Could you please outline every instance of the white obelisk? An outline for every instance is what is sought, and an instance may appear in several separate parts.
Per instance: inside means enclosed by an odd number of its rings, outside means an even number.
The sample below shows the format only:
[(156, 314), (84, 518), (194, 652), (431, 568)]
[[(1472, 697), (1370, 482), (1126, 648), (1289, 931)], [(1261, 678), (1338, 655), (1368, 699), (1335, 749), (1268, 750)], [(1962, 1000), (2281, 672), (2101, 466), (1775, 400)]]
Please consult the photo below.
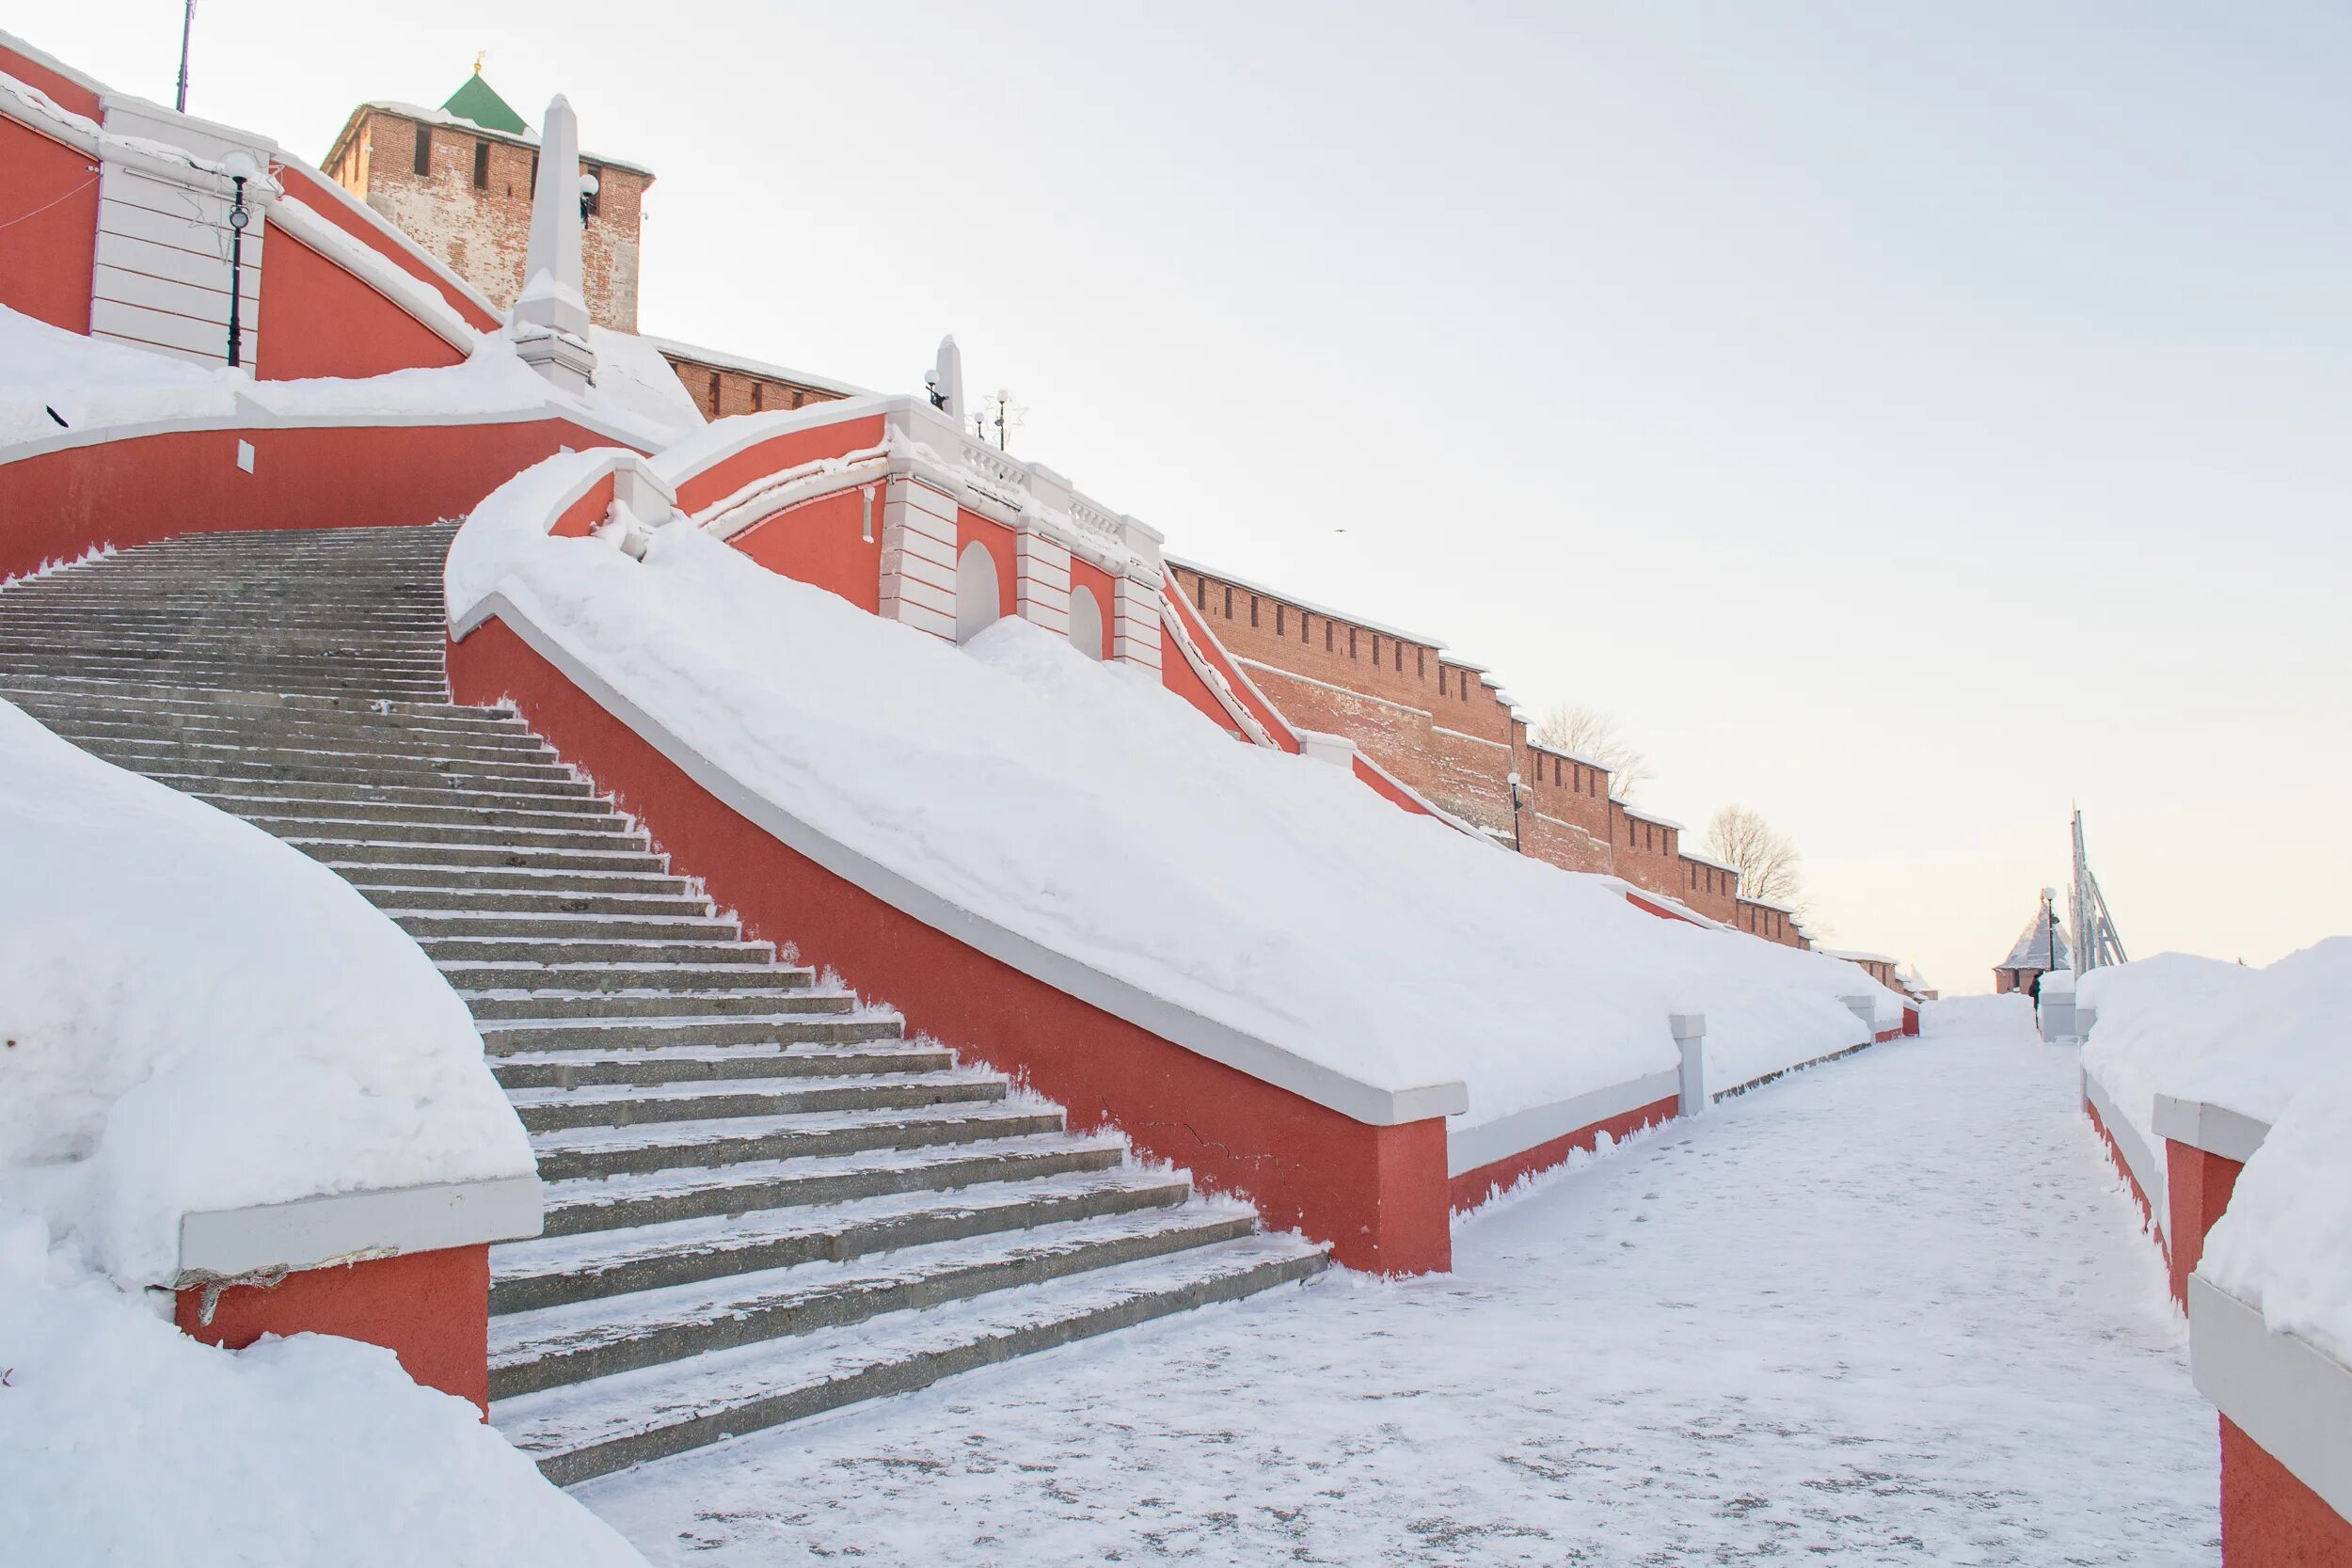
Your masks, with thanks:
[(589, 341), (590, 320), (582, 285), (583, 184), (580, 167), (577, 119), (564, 95), (550, 101), (544, 121), (527, 253), (524, 286), (512, 313), (519, 356), (558, 387), (575, 393), (584, 392), (594, 380), (596, 358)]

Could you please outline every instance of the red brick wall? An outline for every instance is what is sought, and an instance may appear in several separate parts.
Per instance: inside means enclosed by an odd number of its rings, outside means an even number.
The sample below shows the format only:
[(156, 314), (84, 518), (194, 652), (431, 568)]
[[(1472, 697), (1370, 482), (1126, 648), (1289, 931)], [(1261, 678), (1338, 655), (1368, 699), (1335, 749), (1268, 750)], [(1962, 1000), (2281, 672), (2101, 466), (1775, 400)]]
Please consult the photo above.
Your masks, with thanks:
[(1737, 917), (1733, 923), (1739, 929), (1793, 947), (1803, 947), (1804, 942), (1797, 932), (1795, 919), (1785, 911), (1740, 898), (1737, 904)]
[(796, 409), (810, 404), (839, 400), (843, 394), (774, 377), (764, 376), (731, 368), (724, 368), (681, 356), (664, 354), (686, 389), (707, 420), (770, 411)]
[(1737, 874), (1686, 855), (1680, 856), (1682, 889), (1677, 895), (1683, 904), (1708, 917), (1728, 924), (1734, 923), (1737, 916)]
[[(1523, 730), (1478, 673), (1444, 657), (1434, 645), (1306, 609), (1292, 602), (1181, 567), (1170, 567), (1172, 590), (1193, 605), (1209, 628), (1289, 719), (1305, 728), (1347, 736), (1370, 757), (1435, 804), (1508, 841), (1515, 826), (1507, 776), (1526, 758)], [(1559, 823), (1535, 825), (1533, 810), (1523, 807), (1518, 827), (1526, 848), (1578, 869), (1601, 869), (1585, 836), (1559, 826), (1582, 826), (1585, 818), (1570, 808), (1551, 813)]]
[[(429, 174), (415, 173), (414, 157), (419, 122), (389, 113), (363, 109), (328, 158), (326, 171), (501, 308), (510, 308), (520, 291), (528, 241), (536, 150), (527, 146), (438, 125), (430, 126)], [(583, 160), (583, 170), (598, 177), (597, 205), (583, 232), (582, 252), (586, 299), (592, 318), (598, 325), (634, 333), (637, 326), (643, 197), (651, 177)], [(477, 147), (488, 147), (485, 184), (475, 185)]]

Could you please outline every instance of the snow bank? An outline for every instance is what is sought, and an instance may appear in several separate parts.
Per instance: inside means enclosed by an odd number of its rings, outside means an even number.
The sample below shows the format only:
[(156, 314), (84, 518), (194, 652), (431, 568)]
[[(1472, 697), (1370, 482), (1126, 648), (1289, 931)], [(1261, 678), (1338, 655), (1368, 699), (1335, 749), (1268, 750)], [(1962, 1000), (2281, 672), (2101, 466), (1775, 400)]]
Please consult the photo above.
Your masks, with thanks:
[(2274, 1122), (2270, 1132), (2236, 1183), (2228, 1210), (2206, 1238), (2199, 1272), (2210, 1281), (2259, 1308), (2272, 1330), (2297, 1334), (2352, 1365), (2352, 937), (2338, 936), (2260, 970), (2229, 1018), (2234, 1050), (2200, 1064), (2180, 1090)]
[(132, 1296), (52, 1252), (38, 1220), (0, 1216), (0, 1360), (8, 1370), (0, 1408), (0, 1540), (11, 1563), (242, 1568), (250, 1564), (335, 1564), (339, 1568), (643, 1568), (644, 1559), (605, 1524), (546, 1481), (462, 1400), (412, 1384), (389, 1350), (310, 1334), (231, 1353), (199, 1344), (143, 1309)]
[(416, 944), (334, 873), (262, 832), (199, 801), (87, 756), (3, 701), (0, 705), (0, 1016), (8, 1092), (0, 1098), (0, 1196), (37, 1213), (88, 1263), (128, 1285), (173, 1281), (181, 1215), (347, 1191), (531, 1175), (535, 1169), (524, 1132), (487, 1068), (468, 1010)]
[(1485, 850), (1437, 821), (1398, 811), (1341, 768), (1234, 741), (1147, 674), (1082, 658), (1065, 641), (1009, 619), (960, 649), (872, 616), (820, 590), (777, 576), (691, 527), (658, 530), (642, 565), (600, 539), (546, 538), (550, 508), (603, 459), (588, 452), (549, 459), (486, 499), (462, 530), (447, 562), (453, 624), (463, 624), (493, 589), (602, 680), (783, 811), (966, 911), (1165, 1000), (1364, 1084), (1397, 1092), (1466, 1079), (1470, 1126), (1675, 1067), (1669, 1011), (1705, 1010), (1724, 1085), (1861, 1042), (1867, 1032), (1838, 998), (1873, 990), (1851, 966), (1747, 938), (1668, 922), (1632, 909), (1600, 879)]
[(2207, 1101), (2267, 1123), (2278, 1121), (2294, 1100), (2343, 1062), (2352, 1032), (2352, 938), (2339, 936), (2258, 969), (2177, 953), (2094, 971), (2083, 977), (2082, 1001), (2100, 1009), (2081, 1059), (2155, 1156), (2150, 1197), (2160, 1215), (2167, 1212), (2161, 1140), (2153, 1127), (2153, 1101), (2160, 1094)]
[(642, 337), (592, 325), (589, 339), (597, 358), (596, 394), (602, 404), (628, 416), (643, 428), (660, 434), (665, 445), (703, 430), (707, 420), (658, 345)]
[(564, 394), (516, 357), (509, 334), (478, 338), (478, 348), (462, 364), (359, 378), (266, 380), (64, 330), (0, 306), (0, 463), (20, 454), (10, 450), (68, 436), (87, 436), (157, 421), (197, 420), (264, 426), (278, 420), (418, 420), (437, 416), (452, 420), (532, 414), (584, 417), (650, 449), (684, 429), (674, 408), (650, 420), (645, 412), (658, 408), (656, 390), (640, 385), (639, 372), (624, 364), (611, 397), (595, 388), (583, 399)]
[(2272, 1331), (2296, 1333), (2352, 1366), (2352, 1066), (2342, 1065), (2343, 1042), (2352, 1035), (2352, 1007), (2334, 1015), (2338, 1066), (2287, 1106), (2239, 1178), (2227, 1211), (2207, 1236), (2198, 1273), (2213, 1283), (2260, 1309)]

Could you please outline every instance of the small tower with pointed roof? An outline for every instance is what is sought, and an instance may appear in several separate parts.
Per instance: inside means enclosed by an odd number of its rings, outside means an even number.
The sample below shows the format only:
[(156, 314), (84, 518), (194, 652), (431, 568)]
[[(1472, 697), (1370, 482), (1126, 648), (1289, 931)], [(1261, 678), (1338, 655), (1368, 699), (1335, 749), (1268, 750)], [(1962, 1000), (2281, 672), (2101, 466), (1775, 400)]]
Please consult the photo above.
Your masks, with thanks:
[[(539, 150), (539, 135), (485, 78), (478, 56), (473, 71), (437, 110), (391, 100), (365, 103), (353, 111), (322, 165), (329, 177), (423, 245), (501, 310), (511, 309), (522, 290)], [(643, 199), (655, 176), (641, 165), (583, 150), (580, 169), (595, 181), (582, 234), (583, 297), (595, 325), (629, 332), (637, 330)]]

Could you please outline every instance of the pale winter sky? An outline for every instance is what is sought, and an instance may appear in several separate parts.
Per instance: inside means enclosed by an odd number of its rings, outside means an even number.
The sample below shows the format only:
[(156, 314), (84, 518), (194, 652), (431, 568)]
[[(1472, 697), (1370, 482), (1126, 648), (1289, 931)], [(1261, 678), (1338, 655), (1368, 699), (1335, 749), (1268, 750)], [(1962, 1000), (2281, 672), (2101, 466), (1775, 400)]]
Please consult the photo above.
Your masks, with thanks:
[[(1470, 5), (512, 4), (416, 0), (359, 18), (291, 0), (203, 0), (190, 105), (321, 158), (353, 103), (373, 97), (438, 103), (486, 48), (488, 78), (532, 120), (558, 89), (580, 109), (588, 148), (651, 165), (644, 325), (888, 388), (914, 390), (941, 332), (958, 335), (975, 391), (1005, 384), (1029, 411), (1012, 444), (1168, 533), (1172, 549), (1433, 637), (1494, 668), (1531, 715), (1570, 697), (1612, 711), (1653, 759), (1642, 802), (1697, 827), (1725, 800), (1753, 805), (1798, 838), (1833, 941), (1915, 959), (1947, 990), (1980, 990), (2045, 883), (2064, 879), (2069, 805), (2088, 810), (2095, 861), (2134, 953), (2179, 947), (2262, 962), (2348, 926), (2352, 490), (2352, 10), (2334, 5)], [(18, 13), (5, 24), (121, 87), (168, 101), (178, 45), (178, 0), (92, 0)]]

